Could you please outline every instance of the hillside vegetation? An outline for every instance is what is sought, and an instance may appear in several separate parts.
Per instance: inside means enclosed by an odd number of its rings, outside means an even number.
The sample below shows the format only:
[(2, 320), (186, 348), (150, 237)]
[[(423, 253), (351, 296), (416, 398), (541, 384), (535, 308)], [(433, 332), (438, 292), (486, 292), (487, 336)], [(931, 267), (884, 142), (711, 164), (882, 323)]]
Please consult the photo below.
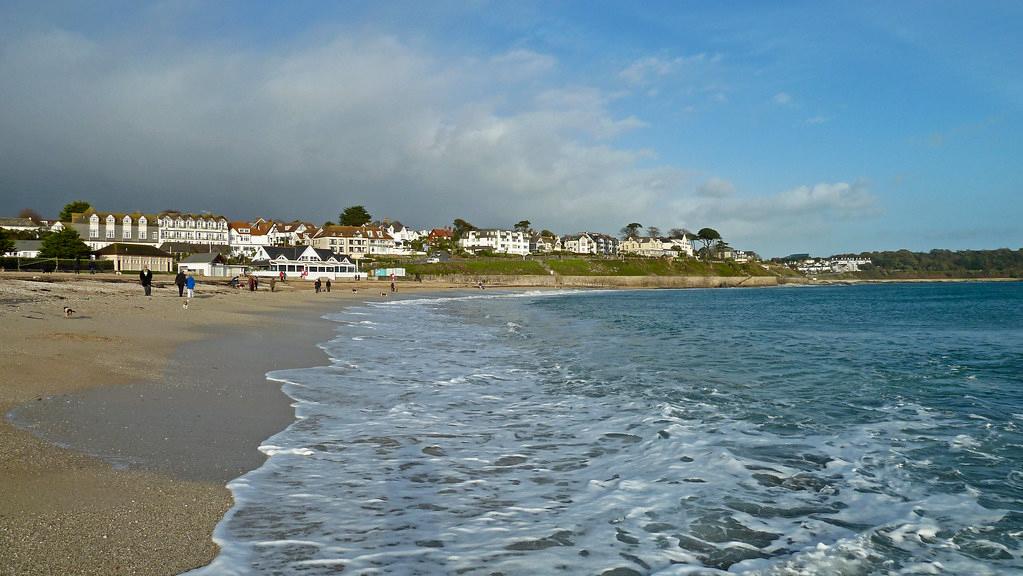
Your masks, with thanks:
[(858, 255), (872, 259), (873, 265), (863, 266), (861, 271), (851, 274), (857, 278), (870, 279), (951, 278), (1023, 278), (1023, 249), (1014, 250), (1004, 249), (967, 251), (934, 250), (924, 253), (906, 250), (879, 252), (865, 252)]
[(766, 276), (791, 274), (786, 268), (778, 266), (767, 271), (760, 263), (740, 264), (733, 262), (704, 262), (693, 259), (674, 260), (646, 258), (610, 259), (573, 257), (549, 257), (538, 259), (502, 258), (487, 258), (456, 260), (448, 262), (428, 264), (404, 264), (407, 274), (436, 275), (464, 274), (469, 275), (548, 275), (552, 272), (567, 276)]

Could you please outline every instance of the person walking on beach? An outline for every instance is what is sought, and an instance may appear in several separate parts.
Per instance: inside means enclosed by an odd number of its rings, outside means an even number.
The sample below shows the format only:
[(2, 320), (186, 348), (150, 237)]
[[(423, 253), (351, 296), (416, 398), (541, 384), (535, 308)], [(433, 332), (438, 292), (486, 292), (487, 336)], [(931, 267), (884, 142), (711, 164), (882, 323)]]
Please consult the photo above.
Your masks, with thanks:
[(152, 272), (148, 266), (144, 266), (143, 270), (139, 274), (141, 285), (143, 286), (146, 297), (151, 297), (152, 278), (153, 276)]
[(194, 296), (194, 292), (196, 284), (195, 279), (191, 273), (188, 274), (185, 284), (187, 291), (187, 298), (191, 300)]
[(88, 268), (91, 275), (96, 273), (96, 265), (94, 260), (90, 260)]
[(270, 285), (270, 290), (272, 293), (275, 292), (275, 288), (277, 280), (275, 276), (271, 276), (269, 281)]
[(183, 270), (179, 270), (175, 278), (174, 282), (178, 289), (179, 293), (179, 297), (183, 296), (184, 289), (186, 281), (186, 276)]
[(76, 256), (74, 264), (74, 273), (76, 274), (80, 274), (81, 266), (81, 261), (80, 256)]
[(331, 281), (328, 277), (328, 279), (326, 279), (326, 292), (328, 292), (328, 294), (331, 290)]
[(314, 289), (315, 293), (320, 293), (321, 291), (321, 283), (320, 279), (316, 279), (314, 282)]
[(255, 280), (254, 276), (250, 275), (248, 278), (248, 287), (249, 291), (255, 291)]

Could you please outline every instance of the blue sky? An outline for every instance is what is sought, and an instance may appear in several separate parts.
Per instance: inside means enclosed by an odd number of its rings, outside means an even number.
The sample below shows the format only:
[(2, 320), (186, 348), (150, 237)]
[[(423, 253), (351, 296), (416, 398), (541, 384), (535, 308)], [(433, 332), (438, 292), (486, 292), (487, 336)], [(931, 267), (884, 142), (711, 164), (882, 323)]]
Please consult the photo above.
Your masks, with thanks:
[(522, 219), (563, 234), (585, 229), (612, 232), (631, 221), (661, 228), (714, 226), (734, 245), (772, 257), (798, 251), (825, 254), (878, 249), (987, 248), (1023, 246), (1021, 167), (1023, 107), (1023, 4), (1013, 2), (478, 2), (319, 2), (3, 3), (0, 10), (0, 192), (8, 213), (27, 207), (52, 215), (68, 200), (82, 198), (109, 210), (208, 210), (236, 218), (264, 216), (325, 221), (350, 204), (364, 204), (372, 213), (422, 227), (443, 225), (460, 216), (479, 226), (508, 226)]

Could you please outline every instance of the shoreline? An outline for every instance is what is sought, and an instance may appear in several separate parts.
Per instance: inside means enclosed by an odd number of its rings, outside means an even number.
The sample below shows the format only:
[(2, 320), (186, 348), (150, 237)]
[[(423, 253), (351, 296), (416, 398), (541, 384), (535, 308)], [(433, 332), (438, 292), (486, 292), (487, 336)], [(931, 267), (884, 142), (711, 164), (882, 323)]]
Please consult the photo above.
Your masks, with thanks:
[[(380, 298), (378, 288), (363, 281), (354, 295), (348, 283), (337, 283), (332, 294), (314, 294), (311, 285), (300, 283), (252, 293), (200, 281), (196, 299), (186, 311), (169, 282), (156, 281), (153, 299), (147, 299), (130, 276), (40, 275), (0, 275), (0, 336), (8, 343), (0, 355), (6, 368), (0, 396), (0, 493), (0, 574), (177, 574), (209, 563), (217, 552), (211, 533), (233, 502), (225, 482), (261, 465), (266, 457), (257, 450), (260, 443), (295, 420), (290, 398), (264, 376), (269, 370), (329, 363), (317, 344), (331, 338), (336, 325), (319, 317), (350, 305)], [(398, 294), (442, 292), (445, 285), (402, 286)], [(62, 317), (65, 304), (78, 311), (71, 319)], [(20, 425), (29, 424), (34, 430), (15, 426), (8, 418), (12, 413)]]
[[(157, 281), (153, 299), (146, 299), (130, 276), (0, 275), (0, 337), (11, 343), (0, 353), (6, 372), (0, 391), (0, 490), (8, 497), (0, 501), (0, 575), (67, 573), (90, 574), (176, 574), (208, 564), (217, 552), (211, 533), (233, 502), (226, 482), (263, 464), (258, 444), (295, 421), (292, 400), (264, 376), (271, 370), (329, 364), (329, 358), (315, 345), (333, 337), (337, 325), (319, 317), (357, 303), (379, 300), (387, 284), (364, 280), (354, 295), (349, 282), (337, 282), (333, 294), (314, 294), (310, 284), (296, 282), (280, 287), (278, 293), (238, 291), (216, 283), (200, 284), (196, 301), (184, 311), (170, 282)], [(397, 297), (476, 290), (471, 282), (400, 282)], [(650, 289), (656, 286), (529, 286), (492, 282), (487, 289), (560, 288)], [(802, 286), (906, 282), (906, 280), (797, 283)], [(79, 312), (72, 320), (63, 318), (61, 307), (68, 304)], [(9, 415), (28, 428), (13, 426)]]

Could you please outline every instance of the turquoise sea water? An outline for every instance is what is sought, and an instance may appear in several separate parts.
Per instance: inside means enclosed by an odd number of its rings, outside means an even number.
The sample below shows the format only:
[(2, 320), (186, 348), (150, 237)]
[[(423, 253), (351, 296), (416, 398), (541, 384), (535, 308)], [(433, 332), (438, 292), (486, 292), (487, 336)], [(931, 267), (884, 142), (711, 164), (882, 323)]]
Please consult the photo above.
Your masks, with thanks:
[(270, 457), (264, 466), (229, 484), (238, 502), (214, 534), (223, 552), (202, 574), (1023, 574), (1023, 284), (1013, 283), (495, 295), (397, 301), (337, 313), (338, 337), (323, 346), (333, 359), (332, 366), (271, 373), (297, 402), (298, 421), (261, 447)]

